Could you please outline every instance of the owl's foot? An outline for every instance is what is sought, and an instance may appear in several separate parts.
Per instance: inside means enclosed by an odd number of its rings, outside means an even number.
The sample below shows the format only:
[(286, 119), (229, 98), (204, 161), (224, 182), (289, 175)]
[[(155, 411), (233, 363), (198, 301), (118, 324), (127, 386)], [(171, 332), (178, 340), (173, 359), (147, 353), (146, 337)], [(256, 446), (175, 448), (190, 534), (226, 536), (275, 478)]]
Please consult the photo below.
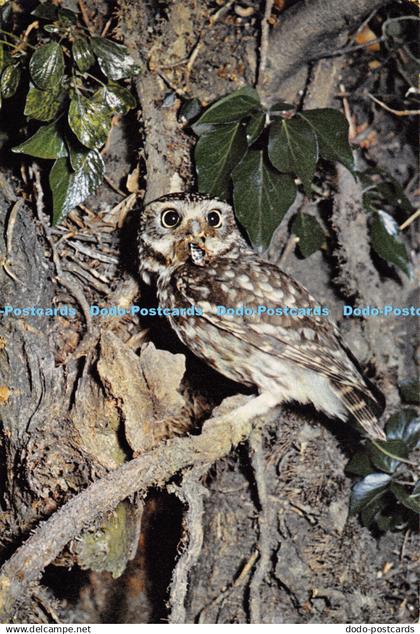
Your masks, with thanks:
[(221, 430), (224, 428), (229, 428), (232, 447), (247, 439), (256, 420), (271, 414), (276, 414), (276, 411), (280, 404), (278, 396), (268, 392), (264, 392), (253, 398), (244, 404), (221, 416), (216, 416), (208, 420), (205, 424), (203, 430), (208, 426), (214, 428), (214, 424), (220, 426)]

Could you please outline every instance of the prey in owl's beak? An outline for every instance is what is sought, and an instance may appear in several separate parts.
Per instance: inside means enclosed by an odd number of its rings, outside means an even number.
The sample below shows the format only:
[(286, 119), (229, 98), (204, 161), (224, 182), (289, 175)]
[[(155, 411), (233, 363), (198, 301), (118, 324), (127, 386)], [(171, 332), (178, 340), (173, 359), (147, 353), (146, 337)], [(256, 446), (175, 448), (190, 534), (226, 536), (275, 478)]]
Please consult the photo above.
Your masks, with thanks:
[(204, 266), (206, 262), (206, 255), (207, 253), (203, 244), (198, 245), (197, 243), (189, 242), (189, 248), (191, 259), (194, 264), (198, 266)]

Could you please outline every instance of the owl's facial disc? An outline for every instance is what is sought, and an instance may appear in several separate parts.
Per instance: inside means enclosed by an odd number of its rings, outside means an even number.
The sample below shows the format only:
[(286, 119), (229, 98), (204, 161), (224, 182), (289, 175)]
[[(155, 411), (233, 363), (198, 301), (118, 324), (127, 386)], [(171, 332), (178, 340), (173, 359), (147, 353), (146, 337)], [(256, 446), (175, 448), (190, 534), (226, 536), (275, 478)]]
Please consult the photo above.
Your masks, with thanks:
[(144, 260), (149, 271), (158, 272), (161, 266), (172, 267), (189, 261), (197, 266), (203, 266), (213, 258), (229, 254), (235, 246), (245, 245), (237, 227), (232, 208), (228, 204), (218, 200), (187, 194), (174, 194), (166, 196), (147, 205), (144, 210), (140, 240), (140, 250), (148, 255)]

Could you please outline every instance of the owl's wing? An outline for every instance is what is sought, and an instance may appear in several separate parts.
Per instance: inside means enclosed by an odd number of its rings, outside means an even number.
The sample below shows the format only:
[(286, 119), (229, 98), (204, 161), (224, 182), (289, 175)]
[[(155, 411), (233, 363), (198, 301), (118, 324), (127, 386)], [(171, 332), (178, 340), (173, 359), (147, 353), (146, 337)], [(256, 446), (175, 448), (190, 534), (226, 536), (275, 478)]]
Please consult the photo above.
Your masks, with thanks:
[(346, 349), (336, 326), (325, 317), (313, 315), (298, 316), (272, 315), (264, 319), (247, 316), (217, 316), (216, 306), (236, 307), (241, 306), (251, 306), (313, 308), (319, 305), (306, 289), (275, 266), (254, 256), (230, 262), (224, 259), (205, 267), (190, 266), (188, 271), (178, 277), (177, 288), (184, 300), (203, 309), (203, 319), (217, 328), (262, 351), (327, 377), (332, 388), (348, 410), (368, 432), (378, 437), (385, 437), (376, 422), (382, 407), (361, 375)]
[(183, 298), (191, 304), (203, 309), (203, 319), (220, 329), (256, 348), (342, 382), (344, 378), (349, 382), (359, 386), (363, 379), (343, 348), (340, 335), (334, 324), (324, 317), (314, 315), (304, 316), (277, 315), (257, 317), (253, 316), (217, 316), (216, 306), (236, 307), (245, 306), (255, 308), (262, 306), (275, 308), (284, 306), (303, 308), (320, 306), (317, 301), (308, 293), (306, 289), (275, 266), (256, 257), (240, 263), (233, 261), (229, 269), (227, 260), (219, 261), (212, 266), (202, 267), (189, 267), (188, 274), (178, 276), (177, 287)]

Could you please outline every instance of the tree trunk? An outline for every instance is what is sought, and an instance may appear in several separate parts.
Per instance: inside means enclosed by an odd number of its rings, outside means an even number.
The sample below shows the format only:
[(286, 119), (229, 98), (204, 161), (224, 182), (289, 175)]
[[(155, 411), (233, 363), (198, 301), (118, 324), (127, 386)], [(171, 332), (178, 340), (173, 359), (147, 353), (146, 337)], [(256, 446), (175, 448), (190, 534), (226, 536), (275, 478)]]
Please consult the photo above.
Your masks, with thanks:
[[(264, 48), (267, 31), (259, 3), (187, 1), (166, 3), (119, 1), (116, 32), (143, 68), (134, 85), (139, 99), (138, 113), (116, 122), (105, 152), (110, 181), (57, 228), (50, 228), (42, 168), (35, 164), (25, 169), (25, 197), (14, 169), (1, 168), (0, 288), (4, 306), (76, 307), (77, 317), (3, 316), (0, 337), (1, 484), (2, 488), (0, 610), (4, 621), (40, 623), (51, 622), (291, 623), (412, 622), (415, 589), (414, 566), (416, 546), (413, 534), (401, 532), (373, 535), (355, 518), (347, 518), (352, 481), (343, 470), (358, 441), (351, 430), (303, 408), (289, 406), (268, 415), (256, 412), (237, 429), (228, 415), (238, 403), (249, 409), (250, 396), (194, 358), (161, 319), (149, 324), (139, 318), (91, 318), (88, 306), (130, 305), (140, 298), (135, 237), (142, 201), (195, 187), (191, 155), (194, 140), (178, 119), (183, 99), (197, 97), (204, 105), (246, 83), (257, 83), (265, 103), (286, 99), (307, 108), (342, 107), (340, 83), (352, 82), (347, 56), (326, 57), (348, 42), (349, 34), (371, 12), (384, 6), (383, 0), (299, 0), (281, 12)], [(415, 282), (405, 277), (381, 277), (372, 262), (361, 188), (346, 170), (338, 166), (334, 175), (335, 199), (324, 204), (323, 216), (336, 241), (327, 257), (319, 251), (308, 260), (290, 253), (284, 267), (326, 305), (339, 307), (351, 298), (372, 305), (411, 305)], [(345, 340), (385, 392), (389, 412), (399, 403), (397, 383), (415, 375), (414, 351), (408, 340), (411, 322), (372, 320), (341, 321), (340, 328)], [(307, 210), (316, 203), (299, 199), (276, 233), (265, 257), (277, 263), (284, 247), (287, 224), (297, 205)], [(112, 14), (107, 1), (84, 1), (96, 27)], [(139, 206), (135, 206), (132, 185), (124, 199), (119, 192), (136, 167)], [(388, 115), (391, 133), (399, 132), (398, 123)], [(410, 148), (403, 160), (415, 159)]]

